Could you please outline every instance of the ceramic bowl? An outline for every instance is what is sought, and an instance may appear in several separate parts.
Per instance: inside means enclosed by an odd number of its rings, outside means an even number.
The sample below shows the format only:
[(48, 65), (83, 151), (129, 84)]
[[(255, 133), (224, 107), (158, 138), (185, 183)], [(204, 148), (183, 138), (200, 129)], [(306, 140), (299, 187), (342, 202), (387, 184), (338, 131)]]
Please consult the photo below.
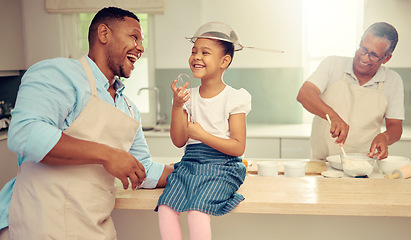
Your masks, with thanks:
[(258, 163), (257, 161), (258, 175), (261, 176), (277, 176), (278, 174), (278, 162), (270, 161), (259, 161)]
[(284, 175), (287, 177), (304, 177), (305, 175), (306, 162), (284, 162)]
[(381, 160), (377, 160), (377, 164), (379, 168), (385, 175), (392, 174), (394, 170), (398, 169), (405, 166), (409, 164), (409, 158), (405, 157), (397, 156), (389, 156), (385, 159)]

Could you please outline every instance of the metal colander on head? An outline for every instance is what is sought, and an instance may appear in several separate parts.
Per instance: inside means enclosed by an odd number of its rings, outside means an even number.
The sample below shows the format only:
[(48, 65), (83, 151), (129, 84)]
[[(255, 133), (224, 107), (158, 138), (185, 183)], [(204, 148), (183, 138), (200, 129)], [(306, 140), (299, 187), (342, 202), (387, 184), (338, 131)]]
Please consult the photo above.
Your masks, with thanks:
[(221, 22), (210, 22), (205, 24), (204, 24), (197, 30), (193, 36), (193, 37), (188, 38), (188, 36), (186, 39), (194, 43), (198, 38), (204, 38), (220, 40), (230, 42), (234, 44), (234, 48), (236, 52), (243, 49), (243, 46), (240, 44), (238, 35), (236, 33), (233, 28), (232, 28), (226, 24)]
[(232, 27), (224, 23), (220, 22), (208, 22), (210, 23), (203, 24), (195, 33), (192, 37), (187, 37), (185, 38), (193, 43), (199, 38), (204, 38), (220, 40), (230, 42), (234, 44), (234, 50), (237, 51), (244, 49), (242, 48), (247, 48), (271, 52), (282, 53), (285, 51), (270, 49), (266, 49), (253, 47), (243, 46), (240, 42), (239, 38), (237, 34)]

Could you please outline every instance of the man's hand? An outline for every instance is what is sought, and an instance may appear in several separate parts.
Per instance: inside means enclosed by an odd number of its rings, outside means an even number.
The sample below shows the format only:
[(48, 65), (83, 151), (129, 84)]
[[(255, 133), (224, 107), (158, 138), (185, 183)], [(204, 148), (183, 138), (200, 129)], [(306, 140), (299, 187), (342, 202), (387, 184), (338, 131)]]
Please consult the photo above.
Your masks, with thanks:
[(43, 159), (41, 162), (45, 164), (56, 165), (71, 165), (94, 164), (101, 164), (106, 170), (108, 172), (122, 181), (124, 189), (128, 188), (129, 183), (128, 179), (130, 179), (133, 189), (140, 185), (146, 178), (144, 166), (132, 155), (128, 152), (123, 150), (111, 147), (107, 145), (85, 140), (75, 138), (63, 133), (58, 142)]
[(131, 154), (123, 150), (117, 149), (112, 148), (113, 152), (110, 155), (109, 160), (104, 162), (103, 165), (107, 172), (120, 179), (123, 184), (123, 188), (127, 189), (129, 185), (129, 178), (132, 185), (133, 190), (142, 185), (141, 184), (146, 178), (145, 170), (143, 165)]
[(331, 123), (330, 132), (333, 138), (337, 138), (335, 141), (336, 144), (340, 144), (342, 146), (345, 142), (348, 135), (349, 129), (349, 125), (342, 119), (336, 114), (330, 116)]
[(388, 154), (388, 136), (384, 133), (379, 133), (374, 139), (371, 144), (370, 151), (368, 155), (369, 157), (376, 158), (379, 160), (386, 158), (387, 158)]

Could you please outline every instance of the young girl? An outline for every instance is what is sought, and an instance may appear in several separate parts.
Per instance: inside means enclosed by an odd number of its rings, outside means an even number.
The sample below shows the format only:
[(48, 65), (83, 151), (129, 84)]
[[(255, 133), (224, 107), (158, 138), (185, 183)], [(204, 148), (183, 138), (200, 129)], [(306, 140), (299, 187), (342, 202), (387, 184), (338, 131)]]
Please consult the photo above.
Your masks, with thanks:
[[(186, 146), (185, 154), (180, 162), (175, 164), (175, 170), (167, 179), (167, 185), (158, 202), (157, 208), (159, 215), (159, 222), (162, 239), (182, 239), (179, 217), (180, 212), (187, 212), (190, 235), (190, 239), (211, 239), (210, 215), (219, 216), (227, 213), (234, 209), (244, 198), (241, 194), (235, 193), (243, 182), (246, 174), (246, 169), (240, 157), (244, 153), (246, 141), (246, 116), (251, 109), (251, 95), (244, 89), (237, 90), (225, 84), (222, 76), (230, 64), (235, 50), (241, 49), (236, 33), (228, 26), (222, 23), (209, 23), (202, 26), (190, 40), (194, 43), (189, 61), (190, 68), (194, 77), (201, 79), (201, 86), (193, 89), (190, 93), (186, 90), (188, 82), (181, 87), (176, 87), (176, 80), (172, 83), (173, 99), (172, 115), (170, 131), (171, 138), (176, 147)], [(188, 112), (192, 116), (190, 120)]]

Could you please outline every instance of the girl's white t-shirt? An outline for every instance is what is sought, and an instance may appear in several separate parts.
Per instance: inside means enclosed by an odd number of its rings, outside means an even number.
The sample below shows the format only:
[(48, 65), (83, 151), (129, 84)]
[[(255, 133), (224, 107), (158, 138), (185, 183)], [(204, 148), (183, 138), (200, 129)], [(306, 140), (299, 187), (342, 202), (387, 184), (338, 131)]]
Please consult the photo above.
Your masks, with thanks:
[[(191, 112), (193, 119), (201, 125), (205, 131), (215, 136), (225, 139), (229, 139), (230, 135), (228, 119), (231, 114), (245, 113), (247, 115), (251, 109), (251, 95), (243, 88), (237, 90), (227, 85), (226, 86), (223, 91), (213, 98), (202, 98), (199, 93), (199, 87), (193, 88), (191, 89), (190, 98), (186, 103), (184, 109)], [(187, 143), (188, 144), (200, 143), (201, 142), (190, 138)]]

